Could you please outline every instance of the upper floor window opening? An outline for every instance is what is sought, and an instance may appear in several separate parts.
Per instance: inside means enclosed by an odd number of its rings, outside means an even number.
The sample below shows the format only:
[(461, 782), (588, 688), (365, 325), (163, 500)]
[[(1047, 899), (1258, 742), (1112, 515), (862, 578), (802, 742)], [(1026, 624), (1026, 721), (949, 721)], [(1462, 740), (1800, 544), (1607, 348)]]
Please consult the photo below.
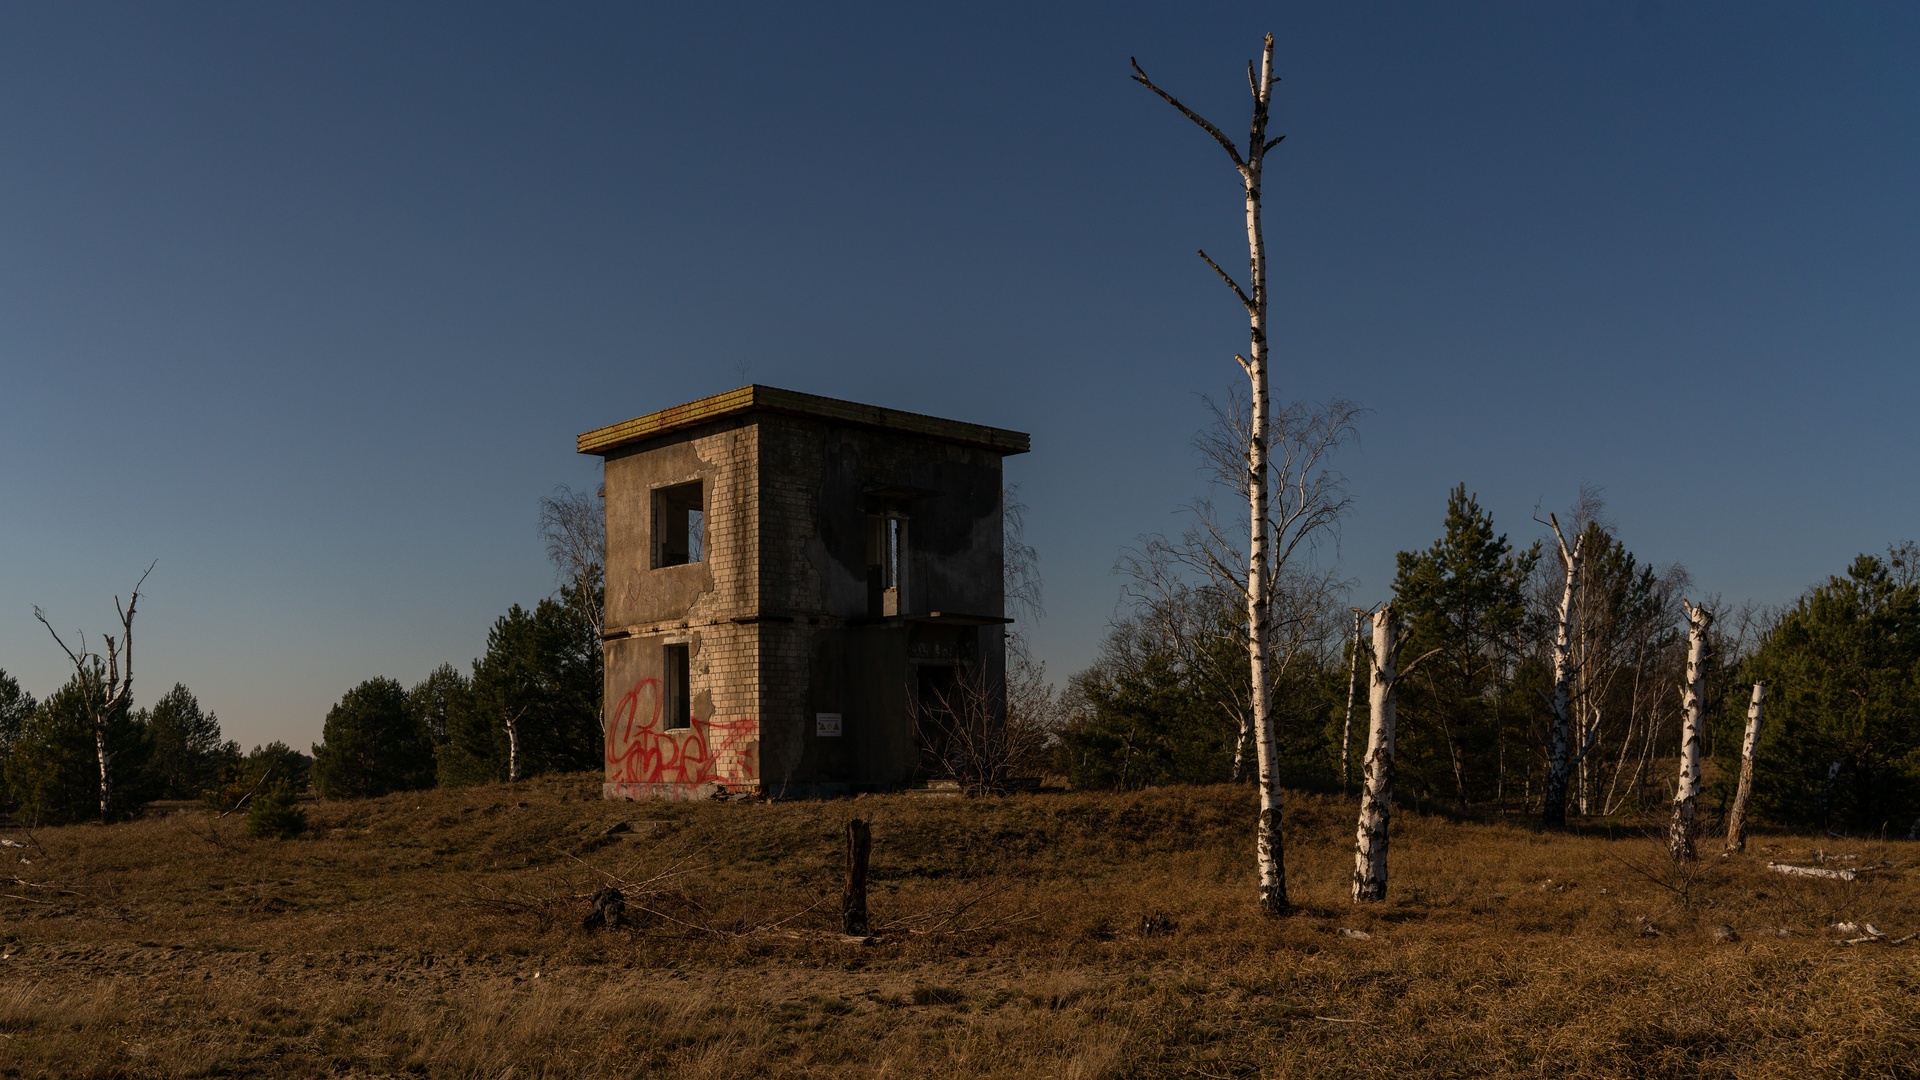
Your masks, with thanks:
[(653, 496), (653, 568), (704, 562), (704, 519), (703, 482), (697, 481), (655, 489)]

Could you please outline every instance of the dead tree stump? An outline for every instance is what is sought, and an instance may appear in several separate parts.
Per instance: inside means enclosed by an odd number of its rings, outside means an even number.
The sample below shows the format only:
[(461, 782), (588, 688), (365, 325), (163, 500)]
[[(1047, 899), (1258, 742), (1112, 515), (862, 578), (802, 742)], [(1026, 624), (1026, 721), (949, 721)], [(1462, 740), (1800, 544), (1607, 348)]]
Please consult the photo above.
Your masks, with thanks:
[(625, 904), (623, 892), (611, 886), (604, 886), (592, 896), (592, 909), (583, 921), (583, 928), (588, 930), (599, 929), (612, 929), (621, 925), (623, 921)]
[(867, 885), (868, 866), (871, 849), (871, 836), (868, 822), (857, 818), (850, 821), (847, 828), (847, 879), (842, 898), (843, 931), (849, 935), (864, 936), (868, 934)]

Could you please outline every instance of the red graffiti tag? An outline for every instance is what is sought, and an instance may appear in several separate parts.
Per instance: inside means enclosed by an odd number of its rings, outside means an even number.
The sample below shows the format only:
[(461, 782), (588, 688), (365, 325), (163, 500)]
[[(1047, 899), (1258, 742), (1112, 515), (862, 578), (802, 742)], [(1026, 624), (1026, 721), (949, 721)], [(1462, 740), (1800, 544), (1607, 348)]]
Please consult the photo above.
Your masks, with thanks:
[(623, 696), (608, 723), (606, 756), (608, 784), (684, 784), (752, 782), (758, 775), (754, 743), (758, 725), (754, 719), (704, 720), (694, 717), (689, 728), (668, 732), (661, 727), (662, 703), (658, 678), (642, 678)]

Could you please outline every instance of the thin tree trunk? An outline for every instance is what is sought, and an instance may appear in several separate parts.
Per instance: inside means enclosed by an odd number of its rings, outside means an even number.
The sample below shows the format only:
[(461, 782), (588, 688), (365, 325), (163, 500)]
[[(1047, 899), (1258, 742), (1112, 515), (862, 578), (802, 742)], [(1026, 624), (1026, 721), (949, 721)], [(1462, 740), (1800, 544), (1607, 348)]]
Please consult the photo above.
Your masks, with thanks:
[(1364, 612), (1355, 608), (1353, 630), (1351, 641), (1350, 676), (1341, 746), (1341, 779), (1343, 796), (1346, 792), (1350, 777), (1350, 764), (1351, 729), (1356, 699), (1358, 666), (1363, 645), (1361, 635)]
[(1251, 382), (1251, 432), (1246, 455), (1246, 486), (1249, 503), (1250, 531), (1246, 586), (1252, 709), (1259, 768), (1259, 810), (1256, 851), (1259, 904), (1271, 915), (1289, 910), (1285, 876), (1277, 740), (1270, 697), (1270, 599), (1269, 428), (1270, 418), (1267, 271), (1262, 222), (1262, 181), (1264, 156), (1280, 139), (1267, 140), (1266, 134), (1273, 83), (1273, 36), (1267, 34), (1258, 76), (1249, 62), (1248, 81), (1254, 104), (1246, 156), (1220, 130), (1151, 82), (1135, 60), (1135, 78), (1213, 136), (1230, 155), (1242, 180), (1250, 276), (1246, 291), (1201, 250), (1200, 255), (1233, 290), (1249, 317), (1250, 341), (1248, 355), (1236, 357)]
[(1253, 743), (1254, 733), (1251, 713), (1242, 709), (1241, 720), (1231, 775), (1231, 782), (1237, 785), (1243, 781), (1247, 752)]
[(524, 708), (518, 713), (509, 715), (503, 707), (503, 723), (509, 742), (509, 781), (517, 783), (521, 778), (521, 764), (517, 728), (518, 719), (524, 714)]
[(1830, 820), (1834, 798), (1837, 790), (1838, 780), (1845, 764), (1844, 760), (1836, 760), (1829, 765), (1825, 781), (1818, 796), (1817, 813), (1819, 827), (1822, 832), (1831, 832)]
[(1683, 707), (1680, 771), (1674, 800), (1669, 839), (1670, 854), (1676, 863), (1694, 860), (1697, 804), (1700, 785), (1701, 726), (1704, 703), (1706, 634), (1713, 618), (1706, 609), (1685, 601), (1689, 632), (1689, 645)]
[(105, 716), (97, 718), (94, 732), (98, 770), (99, 807), (100, 819), (103, 824), (109, 821), (112, 794), (111, 755), (108, 750)]
[(1620, 754), (1608, 786), (1608, 791), (1602, 812), (1611, 815), (1619, 806), (1614, 797), (1630, 751), (1633, 738), (1638, 725), (1640, 710), (1641, 681), (1644, 668), (1644, 644), (1636, 647), (1635, 674), (1629, 705), (1627, 729), (1622, 738)]
[(1565, 575), (1553, 650), (1553, 692), (1548, 702), (1553, 717), (1549, 740), (1548, 768), (1542, 815), (1543, 827), (1560, 828), (1565, 826), (1569, 767), (1570, 715), (1570, 689), (1573, 672), (1572, 657), (1572, 630), (1575, 592), (1579, 581), (1585, 532), (1580, 534), (1570, 549), (1566, 543), (1555, 518), (1549, 514), (1562, 557)]
[(1277, 739), (1270, 697), (1269, 494), (1269, 425), (1271, 413), (1269, 389), (1266, 262), (1261, 213), (1261, 184), (1266, 122), (1272, 82), (1272, 36), (1266, 36), (1261, 76), (1255, 91), (1256, 101), (1247, 166), (1243, 171), (1250, 274), (1250, 346), (1245, 369), (1251, 382), (1252, 426), (1247, 458), (1250, 529), (1248, 572), (1248, 615), (1250, 631), (1251, 701), (1259, 750), (1260, 811), (1257, 848), (1260, 905), (1270, 914), (1282, 914), (1290, 907), (1286, 890)]
[(1394, 669), (1397, 658), (1399, 629), (1398, 611), (1389, 603), (1373, 614), (1373, 644), (1369, 683), (1371, 712), (1361, 802), (1356, 838), (1355, 866), (1352, 884), (1352, 899), (1356, 902), (1384, 900), (1388, 879), (1388, 832), (1393, 793), (1396, 722), (1394, 691), (1398, 676)]
[(1736, 796), (1728, 819), (1727, 850), (1735, 852), (1743, 852), (1746, 844), (1746, 818), (1754, 774), (1757, 744), (1763, 719), (1766, 682), (1757, 680), (1753, 687), (1742, 751), (1742, 765)]

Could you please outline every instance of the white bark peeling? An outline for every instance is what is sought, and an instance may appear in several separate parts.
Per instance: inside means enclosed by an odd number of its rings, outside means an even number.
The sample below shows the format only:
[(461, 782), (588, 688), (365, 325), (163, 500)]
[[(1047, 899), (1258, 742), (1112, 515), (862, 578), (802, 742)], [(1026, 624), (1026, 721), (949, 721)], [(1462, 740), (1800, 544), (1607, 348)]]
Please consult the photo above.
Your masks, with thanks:
[(1549, 740), (1548, 764), (1543, 809), (1543, 823), (1550, 828), (1565, 825), (1570, 766), (1571, 718), (1570, 691), (1573, 677), (1572, 648), (1575, 594), (1579, 584), (1583, 555), (1584, 531), (1569, 548), (1554, 516), (1549, 517), (1561, 553), (1565, 574), (1562, 596), (1558, 607), (1556, 636), (1553, 648), (1553, 693), (1548, 702), (1553, 717)]
[(1688, 620), (1689, 642), (1683, 705), (1681, 759), (1669, 839), (1670, 852), (1676, 862), (1691, 861), (1695, 856), (1694, 846), (1697, 804), (1700, 787), (1700, 762), (1705, 684), (1706, 633), (1713, 617), (1705, 608), (1683, 600)]
[(1384, 900), (1388, 878), (1388, 829), (1392, 805), (1396, 727), (1395, 687), (1398, 677), (1395, 668), (1400, 641), (1398, 611), (1389, 603), (1373, 613), (1373, 647), (1369, 665), (1371, 714), (1363, 777), (1362, 799), (1356, 838), (1355, 866), (1352, 884), (1352, 898), (1355, 902)]
[(1728, 818), (1727, 850), (1737, 852), (1744, 852), (1746, 841), (1746, 817), (1753, 784), (1757, 746), (1763, 720), (1766, 685), (1765, 681), (1756, 681), (1753, 686), (1743, 744), (1741, 771), (1736, 796)]

